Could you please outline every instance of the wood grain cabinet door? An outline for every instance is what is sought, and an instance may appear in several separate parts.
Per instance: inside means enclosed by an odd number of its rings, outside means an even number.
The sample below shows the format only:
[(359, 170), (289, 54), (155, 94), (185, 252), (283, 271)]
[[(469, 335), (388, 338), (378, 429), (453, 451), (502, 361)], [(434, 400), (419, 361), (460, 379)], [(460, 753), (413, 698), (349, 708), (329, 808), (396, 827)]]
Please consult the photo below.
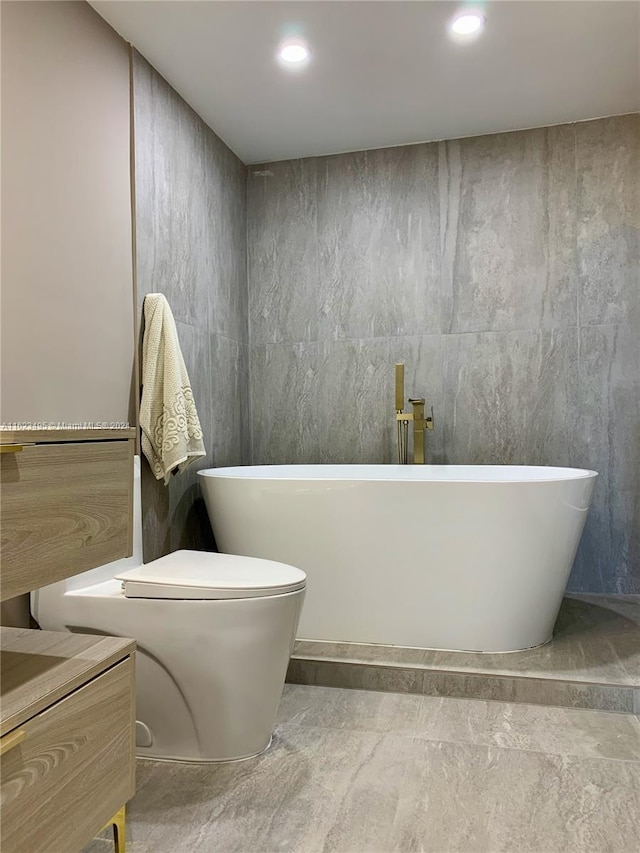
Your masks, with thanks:
[(2, 820), (0, 826), (0, 850), (8, 853), (77, 853), (134, 794), (134, 660), (130, 656), (2, 738), (0, 801)]
[(4, 600), (132, 554), (132, 503), (134, 442), (130, 440), (71, 443), (26, 445), (21, 452), (0, 454), (0, 599)]

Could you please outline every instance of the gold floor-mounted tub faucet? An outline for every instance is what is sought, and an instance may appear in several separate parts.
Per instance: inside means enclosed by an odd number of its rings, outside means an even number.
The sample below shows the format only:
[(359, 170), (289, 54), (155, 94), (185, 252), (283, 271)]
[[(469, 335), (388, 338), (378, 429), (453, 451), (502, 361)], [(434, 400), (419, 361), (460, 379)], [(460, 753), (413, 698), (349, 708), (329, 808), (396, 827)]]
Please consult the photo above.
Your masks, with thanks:
[(408, 434), (409, 422), (413, 421), (413, 464), (425, 464), (425, 429), (433, 429), (433, 407), (431, 407), (431, 416), (424, 417), (425, 398), (409, 398), (408, 401), (414, 410), (410, 413), (404, 411), (404, 363), (397, 363), (395, 367), (395, 402), (397, 427), (398, 459), (399, 464), (408, 464)]

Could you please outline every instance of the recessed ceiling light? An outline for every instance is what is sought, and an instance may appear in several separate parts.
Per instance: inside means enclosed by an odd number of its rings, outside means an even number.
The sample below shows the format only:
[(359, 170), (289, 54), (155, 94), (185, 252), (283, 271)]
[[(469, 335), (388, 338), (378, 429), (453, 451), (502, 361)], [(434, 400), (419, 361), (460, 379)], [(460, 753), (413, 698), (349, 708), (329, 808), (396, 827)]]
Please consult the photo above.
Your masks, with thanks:
[(282, 45), (279, 50), (279, 56), (282, 61), (291, 65), (299, 65), (305, 62), (310, 56), (309, 48), (303, 42), (298, 41), (294, 42), (288, 42)]
[(483, 15), (478, 13), (463, 12), (454, 17), (450, 24), (451, 31), (457, 35), (470, 35), (478, 33), (484, 27), (485, 19)]

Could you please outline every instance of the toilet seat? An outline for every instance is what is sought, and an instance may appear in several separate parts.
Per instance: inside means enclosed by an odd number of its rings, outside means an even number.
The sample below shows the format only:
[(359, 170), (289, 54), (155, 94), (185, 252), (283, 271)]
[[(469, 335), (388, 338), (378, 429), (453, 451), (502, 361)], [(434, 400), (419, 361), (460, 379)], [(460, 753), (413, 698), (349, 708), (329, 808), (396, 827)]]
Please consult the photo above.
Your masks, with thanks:
[(244, 599), (286, 594), (303, 589), (306, 584), (306, 576), (304, 572), (292, 566), (272, 561), (243, 556), (186, 550), (181, 550), (114, 576), (123, 582), (124, 595), (128, 598), (167, 599), (204, 599), (211, 600)]

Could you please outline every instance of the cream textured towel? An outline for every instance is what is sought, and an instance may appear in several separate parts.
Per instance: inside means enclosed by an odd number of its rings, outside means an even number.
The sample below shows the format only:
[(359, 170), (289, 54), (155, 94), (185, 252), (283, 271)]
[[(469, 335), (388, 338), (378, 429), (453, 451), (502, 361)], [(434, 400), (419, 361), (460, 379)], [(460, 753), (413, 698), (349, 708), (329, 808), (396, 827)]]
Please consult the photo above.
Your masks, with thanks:
[(157, 480), (164, 477), (165, 486), (169, 481), (171, 474), (176, 468), (179, 473), (196, 458), (206, 455), (201, 428), (188, 375), (180, 348), (174, 319), (166, 298), (161, 294), (148, 294), (144, 300), (144, 327), (142, 362), (142, 377), (143, 385), (140, 412), (140, 423), (142, 431), (141, 447)]

